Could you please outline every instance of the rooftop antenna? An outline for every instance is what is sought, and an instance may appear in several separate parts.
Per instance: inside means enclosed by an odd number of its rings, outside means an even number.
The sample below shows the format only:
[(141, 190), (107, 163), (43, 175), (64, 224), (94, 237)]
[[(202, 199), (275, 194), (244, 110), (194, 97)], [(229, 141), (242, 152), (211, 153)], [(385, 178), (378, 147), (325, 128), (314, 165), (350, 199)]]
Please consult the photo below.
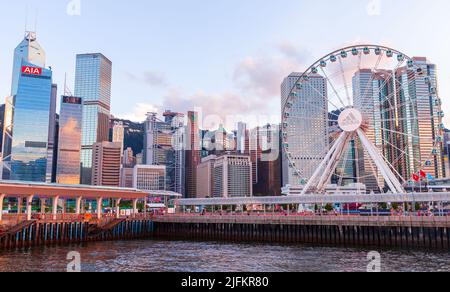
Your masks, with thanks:
[(65, 73), (64, 86), (64, 96), (73, 96), (71, 91), (70, 90), (67, 86), (67, 73)]

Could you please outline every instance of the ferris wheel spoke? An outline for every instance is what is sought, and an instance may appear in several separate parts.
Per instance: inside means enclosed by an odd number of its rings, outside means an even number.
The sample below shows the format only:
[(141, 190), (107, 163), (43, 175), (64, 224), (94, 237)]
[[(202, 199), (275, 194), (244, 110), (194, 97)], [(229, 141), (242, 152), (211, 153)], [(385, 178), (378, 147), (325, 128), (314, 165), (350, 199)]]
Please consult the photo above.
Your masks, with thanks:
[[(349, 161), (348, 157), (350, 154), (350, 149), (353, 147), (349, 145), (347, 145), (347, 147), (344, 158), (343, 168), (343, 172), (342, 176), (339, 177), (338, 189), (336, 190), (339, 192), (341, 187), (343, 183), (343, 181), (347, 167), (348, 161)], [(352, 137), (349, 144), (351, 144), (351, 140), (354, 138)]]
[(351, 100), (350, 93), (347, 82), (345, 74), (345, 72), (342, 61), (342, 57), (339, 57), (339, 60), (340, 68), (343, 80), (345, 88), (346, 96), (347, 96), (348, 106), (351, 106), (352, 102)]
[[(369, 161), (369, 166), (371, 169), (372, 175), (375, 180), (376, 180), (378, 187), (380, 191), (381, 193), (383, 188), (379, 183), (378, 178), (379, 174), (380, 175), (377, 171), (374, 165), (373, 166), (373, 161), (371, 159), (367, 159), (368, 163)], [(364, 156), (365, 154), (367, 158), (368, 157), (370, 156), (366, 149), (365, 151), (364, 149)], [(370, 176), (371, 175), (367, 176), (366, 177), (366, 178)]]
[[(385, 142), (389, 145), (388, 146), (392, 147), (397, 150), (401, 152), (405, 157), (409, 157), (410, 155), (408, 153), (392, 144), (393, 143), (387, 142)], [(418, 163), (419, 165), (423, 165), (422, 164), (421, 160), (420, 162), (414, 155), (412, 156), (414, 161)], [(399, 156), (393, 164), (394, 166), (402, 157), (403, 159), (402, 155), (400, 158)]]
[[(371, 70), (371, 76), (368, 83), (367, 84), (365, 90), (363, 91), (364, 93), (363, 98), (368, 94), (369, 90), (372, 86), (376, 72), (374, 71), (378, 70), (378, 67), (381, 62), (383, 54), (380, 54), (378, 58), (377, 62), (373, 70)], [(361, 70), (360, 68), (359, 70)]]
[(413, 135), (408, 134), (393, 130), (385, 128), (381, 128), (381, 130), (397, 134), (412, 138), (418, 139), (422, 139), (421, 137)]
[[(336, 89), (334, 85), (331, 81), (330, 79), (322, 67), (320, 67), (320, 69), (322, 73), (326, 79), (327, 81), (330, 85), (335, 95), (336, 96), (343, 107), (344, 108), (346, 108), (347, 107), (340, 96)], [(338, 107), (337, 109), (339, 109)]]

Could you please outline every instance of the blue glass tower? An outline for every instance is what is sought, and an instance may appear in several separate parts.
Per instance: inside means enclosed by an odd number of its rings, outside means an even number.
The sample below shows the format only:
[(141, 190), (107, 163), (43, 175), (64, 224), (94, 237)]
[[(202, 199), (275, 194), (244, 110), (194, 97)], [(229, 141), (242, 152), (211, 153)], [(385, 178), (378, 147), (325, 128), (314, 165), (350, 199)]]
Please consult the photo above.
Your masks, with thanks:
[(77, 55), (76, 66), (75, 89), (75, 96), (82, 98), (84, 102), (83, 107), (82, 139), (81, 162), (81, 183), (87, 185), (92, 185), (92, 163), (93, 145), (100, 142), (109, 141), (109, 135), (110, 102), (111, 94), (112, 63), (102, 54), (96, 53), (94, 54), (83, 54)]
[(45, 68), (45, 53), (36, 40), (36, 34), (32, 32), (27, 32), (24, 39), (15, 49), (14, 56), (11, 96), (7, 98), (5, 106), (5, 123), (3, 136), (2, 165), (2, 179), (38, 182), (45, 182), (47, 169), (49, 136), (52, 109), (51, 105), (52, 89), (52, 71)]
[(49, 138), (49, 121), (52, 85), (52, 72), (49, 70), (30, 63), (23, 60), (21, 64), (21, 72), (17, 84), (17, 93), (8, 99), (6, 104), (5, 119), (5, 126), (3, 152), (3, 169), (2, 178), (6, 180), (13, 180), (37, 182), (46, 182), (46, 176), (48, 153), (47, 149)]

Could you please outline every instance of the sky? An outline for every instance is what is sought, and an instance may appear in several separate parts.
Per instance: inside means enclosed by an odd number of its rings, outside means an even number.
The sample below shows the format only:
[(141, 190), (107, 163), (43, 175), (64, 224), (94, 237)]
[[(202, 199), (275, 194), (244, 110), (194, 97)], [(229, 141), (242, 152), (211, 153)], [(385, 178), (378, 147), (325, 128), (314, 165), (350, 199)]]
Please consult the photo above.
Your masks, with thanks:
[[(225, 117), (233, 115), (235, 119), (252, 115), (256, 123), (277, 122), (280, 118), (280, 84), (289, 73), (306, 69), (319, 58), (348, 44), (366, 43), (390, 46), (410, 56), (425, 56), (438, 66), (439, 90), (447, 114), (446, 123), (450, 126), (450, 27), (448, 20), (449, 0), (343, 0), (339, 1), (323, 0), (215, 0), (134, 0), (122, 1), (100, 0), (0, 0), (1, 7), (0, 14), (0, 97), (6, 97), (10, 92), (13, 51), (23, 37), (25, 29), (37, 31), (38, 41), (47, 53), (47, 65), (52, 67), (61, 96), (66, 74), (68, 87), (74, 90), (75, 54), (101, 52), (113, 62), (112, 115), (142, 122), (147, 112), (161, 112), (167, 109), (180, 112), (197, 109), (207, 116), (215, 115), (229, 125)], [(218, 123), (214, 118), (210, 124)]]

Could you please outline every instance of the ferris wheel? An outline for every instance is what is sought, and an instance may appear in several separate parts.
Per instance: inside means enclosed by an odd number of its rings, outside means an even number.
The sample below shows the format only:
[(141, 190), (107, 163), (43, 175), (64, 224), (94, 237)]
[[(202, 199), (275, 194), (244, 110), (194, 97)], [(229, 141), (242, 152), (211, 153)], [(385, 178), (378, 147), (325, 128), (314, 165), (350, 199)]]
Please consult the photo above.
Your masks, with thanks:
[(408, 186), (412, 185), (417, 176), (425, 176), (423, 180), (442, 176), (444, 171), (443, 156), (443, 132), (445, 128), (442, 122), (444, 115), (441, 109), (441, 101), (437, 94), (437, 84), (434, 66), (427, 63), (424, 58), (411, 58), (401, 52), (384, 46), (368, 45), (358, 45), (344, 48), (333, 52), (318, 60), (304, 72), (291, 76), (290, 92), (283, 105), (282, 127), (283, 155), (289, 166), (289, 174), (293, 184), (303, 186), (302, 195), (312, 193), (316, 194), (325, 193), (330, 186), (334, 186), (338, 189), (351, 185), (364, 186), (367, 192), (385, 193), (390, 192), (398, 194), (406, 193)]

